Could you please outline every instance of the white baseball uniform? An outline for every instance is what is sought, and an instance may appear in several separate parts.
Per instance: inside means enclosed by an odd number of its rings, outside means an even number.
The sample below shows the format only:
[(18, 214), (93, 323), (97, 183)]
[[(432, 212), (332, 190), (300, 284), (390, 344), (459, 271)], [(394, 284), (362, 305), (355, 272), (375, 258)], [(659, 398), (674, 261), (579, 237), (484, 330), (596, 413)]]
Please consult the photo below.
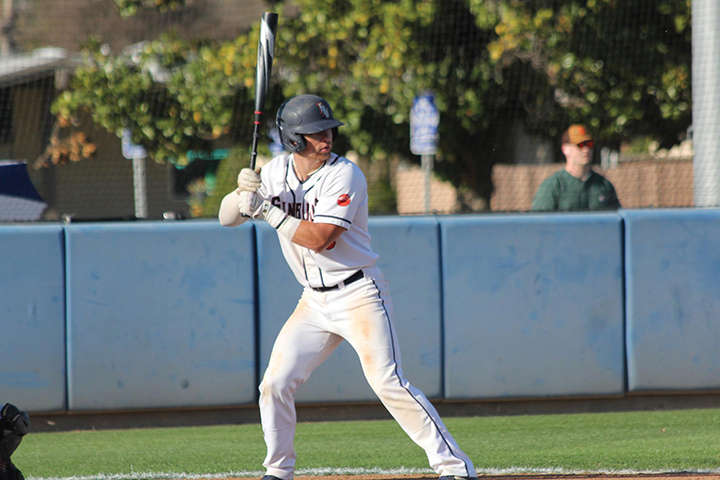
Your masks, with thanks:
[(293, 445), (296, 422), (294, 392), (331, 354), (343, 340), (347, 340), (358, 354), (366, 379), (386, 408), (415, 443), (425, 450), (431, 467), (440, 475), (476, 477), (473, 463), (459, 447), (426, 397), (403, 377), (399, 349), (392, 318), (393, 311), (387, 283), (376, 263), (377, 255), (371, 250), (368, 229), (367, 185), (362, 170), (345, 158), (332, 154), (324, 165), (302, 183), (296, 175), (291, 155), (278, 156), (262, 168), (259, 195), (292, 216), (308, 221), (338, 225), (347, 230), (321, 254), (300, 246), (279, 235), (282, 251), (297, 279), (305, 288), (297, 306), (277, 337), (260, 389), (260, 414), (268, 453), (264, 463), (268, 474), (286, 480), (293, 480), (296, 455)]

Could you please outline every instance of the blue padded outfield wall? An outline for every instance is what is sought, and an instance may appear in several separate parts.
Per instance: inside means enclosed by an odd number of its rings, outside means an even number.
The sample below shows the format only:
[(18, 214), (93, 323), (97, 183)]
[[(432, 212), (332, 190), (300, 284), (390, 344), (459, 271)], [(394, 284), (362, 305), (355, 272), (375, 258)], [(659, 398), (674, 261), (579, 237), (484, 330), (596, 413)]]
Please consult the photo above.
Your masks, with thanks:
[(441, 218), (443, 279), (445, 315), (445, 395), (452, 399), (596, 395), (618, 395), (623, 393), (625, 381), (623, 325), (622, 242), (620, 218), (614, 214), (579, 215), (573, 214), (543, 214), (533, 215)]
[(69, 225), (66, 229), (67, 265), (67, 325), (69, 410), (110, 409), (222, 405), (253, 402), (255, 395), (254, 243), (252, 225), (234, 229), (223, 229), (216, 222), (138, 223)]
[[(621, 211), (617, 213), (484, 215), (429, 217), (370, 217), (370, 231), (379, 264), (390, 283), (404, 372), (408, 380), (433, 399), (464, 400), (623, 396), (637, 392), (702, 392), (720, 389), (720, 209)], [(0, 226), (0, 244), (5, 254), (0, 265), (0, 332), (23, 339), (22, 343), (6, 342), (0, 358), (0, 401), (11, 401), (32, 412), (97, 411), (252, 405), (277, 332), (294, 309), (302, 290), (282, 257), (276, 233), (262, 221), (228, 229), (211, 220), (198, 221), (20, 225)], [(296, 391), (299, 403), (376, 401), (353, 350), (345, 343)]]
[(717, 390), (720, 386), (720, 210), (622, 211), (626, 232), (627, 322), (628, 370), (629, 389), (634, 392), (655, 391)]
[(67, 383), (65, 365), (65, 294), (63, 229), (59, 226), (29, 226), (0, 226), (0, 247), (2, 254), (0, 265), (0, 336), (2, 343), (0, 350), (0, 404), (11, 400), (29, 411), (54, 411), (66, 409), (66, 389)]

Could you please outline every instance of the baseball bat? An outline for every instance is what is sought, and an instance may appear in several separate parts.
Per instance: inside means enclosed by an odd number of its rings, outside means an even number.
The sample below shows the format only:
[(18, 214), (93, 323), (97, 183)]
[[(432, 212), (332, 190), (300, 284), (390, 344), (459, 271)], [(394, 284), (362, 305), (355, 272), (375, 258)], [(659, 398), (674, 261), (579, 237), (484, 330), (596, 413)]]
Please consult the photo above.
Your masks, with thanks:
[(268, 91), (274, 55), (274, 50), (278, 19), (278, 13), (264, 12), (262, 17), (256, 68), (255, 97), (254, 128), (250, 167), (251, 169), (255, 169), (259, 136), (259, 128)]

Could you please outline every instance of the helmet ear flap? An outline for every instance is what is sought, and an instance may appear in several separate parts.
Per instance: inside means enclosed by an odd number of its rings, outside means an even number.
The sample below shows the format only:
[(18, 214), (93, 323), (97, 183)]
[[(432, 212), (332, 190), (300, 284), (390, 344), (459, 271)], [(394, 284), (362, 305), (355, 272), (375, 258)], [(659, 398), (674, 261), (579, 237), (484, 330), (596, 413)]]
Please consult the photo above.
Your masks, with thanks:
[(307, 141), (303, 135), (297, 135), (298, 139), (295, 150), (294, 149), (293, 153), (297, 153), (301, 152), (305, 149), (307, 145)]
[(282, 116), (286, 106), (287, 106), (289, 100), (286, 100), (278, 110), (276, 117), (276, 125), (282, 144), (287, 151), (291, 153), (295, 153), (300, 152), (305, 149), (307, 143), (304, 137), (291, 131), (285, 124), (286, 123)]
[(288, 131), (282, 126), (282, 122), (278, 122), (278, 131), (283, 145), (286, 150), (291, 153), (297, 153), (302, 151), (306, 148), (307, 142), (303, 135), (293, 133)]
[(307, 142), (303, 135), (291, 133), (287, 135), (286, 140), (283, 140), (283, 143), (290, 153), (298, 153), (304, 151), (307, 145)]

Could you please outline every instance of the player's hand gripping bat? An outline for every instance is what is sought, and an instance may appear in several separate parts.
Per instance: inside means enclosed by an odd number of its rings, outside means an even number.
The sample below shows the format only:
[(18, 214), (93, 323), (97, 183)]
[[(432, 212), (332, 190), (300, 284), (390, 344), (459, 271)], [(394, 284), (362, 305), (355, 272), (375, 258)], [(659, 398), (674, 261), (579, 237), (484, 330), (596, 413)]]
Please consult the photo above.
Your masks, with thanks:
[(262, 16), (262, 20), (259, 40), (256, 70), (255, 95), (254, 128), (252, 148), (250, 165), (250, 169), (255, 170), (259, 136), (259, 128), (268, 91), (274, 55), (274, 50), (278, 19), (278, 13), (265, 12)]

